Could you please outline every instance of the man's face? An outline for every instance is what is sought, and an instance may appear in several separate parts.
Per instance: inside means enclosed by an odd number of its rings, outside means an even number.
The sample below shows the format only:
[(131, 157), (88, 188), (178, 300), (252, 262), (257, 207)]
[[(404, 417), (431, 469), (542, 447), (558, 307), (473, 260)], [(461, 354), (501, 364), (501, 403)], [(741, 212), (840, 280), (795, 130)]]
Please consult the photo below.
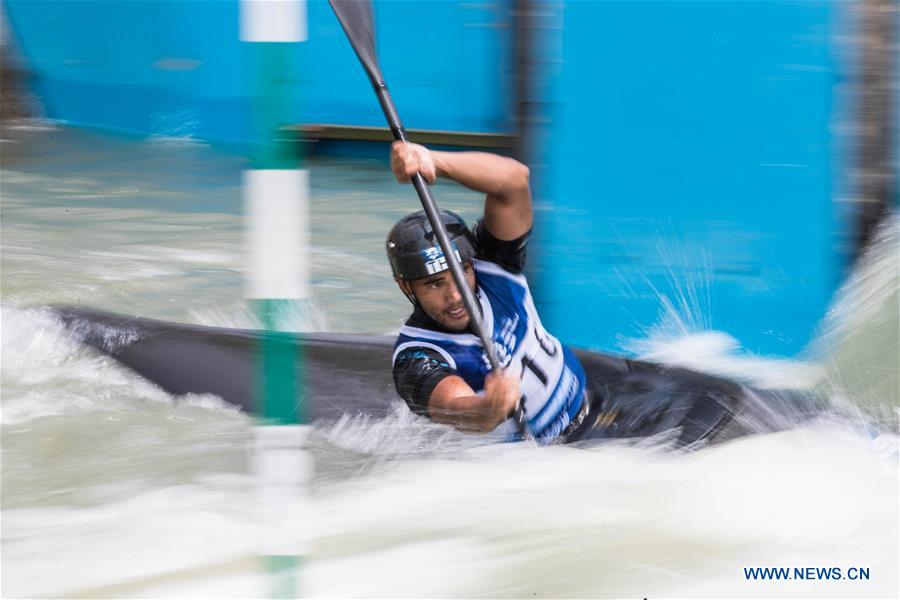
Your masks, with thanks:
[[(424, 311), (433, 319), (447, 328), (454, 331), (464, 331), (469, 325), (470, 317), (466, 309), (461, 295), (453, 279), (451, 272), (448, 270), (430, 277), (408, 282), (404, 281), (397, 281), (401, 288), (414, 294)], [(474, 295), (476, 287), (475, 273), (470, 260), (462, 265), (466, 281)]]

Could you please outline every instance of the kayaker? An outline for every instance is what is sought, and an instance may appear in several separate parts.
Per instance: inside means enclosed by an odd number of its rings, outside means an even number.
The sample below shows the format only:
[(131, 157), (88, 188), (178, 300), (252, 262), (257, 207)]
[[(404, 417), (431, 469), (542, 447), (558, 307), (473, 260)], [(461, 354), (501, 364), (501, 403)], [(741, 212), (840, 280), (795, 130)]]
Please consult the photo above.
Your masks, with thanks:
[(412, 314), (401, 329), (393, 355), (393, 373), (396, 390), (413, 412), (468, 432), (490, 433), (515, 439), (518, 429), (510, 417), (522, 397), (529, 428), (540, 443), (565, 441), (585, 419), (590, 407), (585, 394), (585, 373), (577, 357), (544, 328), (535, 307), (523, 270), (533, 217), (528, 167), (510, 158), (482, 152), (438, 152), (416, 144), (396, 142), (391, 147), (391, 168), (399, 182), (408, 182), (417, 171), (431, 184), (439, 177), (453, 180), (472, 190), (486, 194), (483, 217), (471, 231), (457, 214), (441, 210), (442, 220), (463, 266), (467, 282), (481, 308), (483, 323), (494, 341), (503, 372), (492, 372), (479, 338), (472, 331), (470, 318), (424, 210), (406, 216), (393, 227), (385, 242), (396, 283), (414, 306)]

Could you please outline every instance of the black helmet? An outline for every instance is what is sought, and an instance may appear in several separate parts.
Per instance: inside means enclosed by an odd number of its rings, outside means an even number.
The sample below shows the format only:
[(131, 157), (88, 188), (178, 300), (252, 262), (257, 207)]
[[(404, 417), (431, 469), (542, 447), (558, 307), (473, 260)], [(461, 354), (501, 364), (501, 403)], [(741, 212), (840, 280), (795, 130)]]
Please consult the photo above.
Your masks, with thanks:
[[(388, 235), (386, 242), (386, 249), (393, 273), (397, 278), (408, 281), (424, 278), (444, 271), (449, 268), (437, 238), (424, 211), (419, 211), (406, 216), (396, 223)], [(457, 256), (462, 263), (475, 257), (475, 238), (462, 219), (453, 212), (441, 209), (439, 213), (451, 243), (455, 247)]]

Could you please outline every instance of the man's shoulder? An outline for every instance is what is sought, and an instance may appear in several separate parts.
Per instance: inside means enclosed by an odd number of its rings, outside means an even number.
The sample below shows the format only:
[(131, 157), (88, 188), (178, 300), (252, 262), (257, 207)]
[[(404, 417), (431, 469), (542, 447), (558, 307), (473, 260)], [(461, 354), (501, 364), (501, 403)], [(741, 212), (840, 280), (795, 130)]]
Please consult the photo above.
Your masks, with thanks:
[(436, 385), (446, 377), (455, 374), (456, 365), (452, 356), (439, 347), (418, 342), (399, 343), (394, 353), (392, 369), (395, 388), (398, 394), (415, 413), (429, 417), (427, 410), (430, 398)]
[(476, 258), (500, 266), (503, 270), (515, 274), (521, 273), (524, 269), (527, 253), (527, 245), (531, 234), (531, 230), (514, 240), (500, 240), (492, 234), (481, 220), (474, 225), (474, 235), (476, 239), (478, 248)]
[(392, 360), (395, 369), (401, 368), (406, 364), (412, 362), (423, 362), (434, 367), (441, 367), (455, 369), (456, 363), (453, 357), (444, 349), (437, 345), (415, 340), (413, 341), (399, 342), (395, 348)]

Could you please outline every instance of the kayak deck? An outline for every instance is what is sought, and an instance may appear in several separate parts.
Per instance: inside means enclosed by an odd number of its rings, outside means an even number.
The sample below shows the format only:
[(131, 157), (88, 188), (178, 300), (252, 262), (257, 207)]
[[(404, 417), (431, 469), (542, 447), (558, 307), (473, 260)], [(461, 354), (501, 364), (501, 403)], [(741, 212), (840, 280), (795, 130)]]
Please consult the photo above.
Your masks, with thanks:
[[(328, 333), (291, 333), (214, 327), (166, 322), (75, 307), (64, 306), (51, 308), (66, 328), (85, 344), (104, 353), (173, 394), (212, 394), (252, 414), (260, 414), (256, 387), (259, 350), (264, 342), (269, 350), (291, 352), (302, 363), (305, 387), (296, 407), (308, 421), (332, 421), (351, 413), (383, 418), (397, 398), (392, 378), (391, 359), (395, 337)], [(806, 419), (818, 409), (802, 394), (758, 391), (725, 379), (693, 371), (574, 349), (585, 368), (592, 405), (586, 424), (572, 441), (654, 436), (675, 430), (679, 447), (715, 438), (724, 439), (769, 430), (780, 430)]]

